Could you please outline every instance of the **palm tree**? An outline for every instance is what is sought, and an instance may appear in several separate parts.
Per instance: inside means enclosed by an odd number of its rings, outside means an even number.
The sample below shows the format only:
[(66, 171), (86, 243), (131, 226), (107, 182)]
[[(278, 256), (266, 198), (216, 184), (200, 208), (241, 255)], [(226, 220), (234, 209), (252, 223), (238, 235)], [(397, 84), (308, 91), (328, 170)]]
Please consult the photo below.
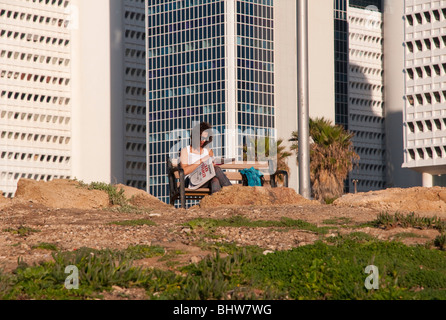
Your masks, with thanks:
[[(338, 197), (342, 195), (344, 191), (344, 181), (359, 159), (359, 157), (354, 150), (352, 141), (353, 133), (346, 131), (341, 125), (333, 125), (331, 121), (324, 118), (318, 118), (314, 119), (310, 119), (310, 135), (314, 142), (310, 148), (310, 176), (312, 187), (313, 197), (319, 200), (327, 201)], [(293, 131), (291, 140), (295, 141), (291, 147), (291, 150), (298, 151), (298, 133)]]

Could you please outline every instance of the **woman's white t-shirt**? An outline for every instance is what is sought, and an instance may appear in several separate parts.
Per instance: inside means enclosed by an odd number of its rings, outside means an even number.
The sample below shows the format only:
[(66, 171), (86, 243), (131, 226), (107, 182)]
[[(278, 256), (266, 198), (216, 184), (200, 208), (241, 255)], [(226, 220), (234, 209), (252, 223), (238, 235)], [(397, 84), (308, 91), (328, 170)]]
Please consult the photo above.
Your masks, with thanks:
[[(190, 165), (194, 164), (195, 163), (209, 155), (209, 151), (207, 148), (203, 148), (203, 153), (201, 154), (199, 154), (192, 152), (192, 148), (193, 147), (189, 146), (185, 149), (187, 150), (188, 158), (187, 164)], [(184, 177), (187, 178), (191, 175), (189, 174)], [(210, 158), (213, 159), (213, 157)]]
[(209, 151), (207, 148), (203, 148), (203, 153), (201, 154), (199, 154), (192, 152), (192, 148), (193, 147), (189, 146), (186, 148), (188, 155), (188, 165), (191, 165), (195, 163), (209, 155)]

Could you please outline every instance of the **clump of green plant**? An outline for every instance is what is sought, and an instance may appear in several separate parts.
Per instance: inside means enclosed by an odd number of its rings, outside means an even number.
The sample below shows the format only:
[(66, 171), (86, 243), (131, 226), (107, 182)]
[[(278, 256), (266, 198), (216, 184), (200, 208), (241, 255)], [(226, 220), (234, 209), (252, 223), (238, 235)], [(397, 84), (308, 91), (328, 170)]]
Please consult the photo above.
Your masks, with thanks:
[(14, 286), (13, 275), (6, 273), (1, 269), (0, 270), (0, 300), (10, 292)]
[[(442, 261), (445, 257), (444, 253), (426, 249), (421, 246), (411, 247), (398, 242), (379, 241), (364, 234), (357, 233), (337, 238), (335, 243), (328, 245), (320, 241), (312, 245), (301, 247), (288, 251), (280, 251), (264, 256), (257, 256), (253, 264), (242, 269), (241, 273), (246, 272), (254, 277), (254, 283), (263, 282), (271, 284), (280, 292), (286, 292), (291, 299), (333, 299), (337, 300), (368, 299), (445, 299), (446, 295), (442, 288), (446, 288), (446, 265)], [(367, 290), (364, 286), (365, 275), (364, 270), (367, 265), (376, 265), (379, 270), (379, 290)], [(429, 288), (429, 290), (419, 291), (419, 287)], [(363, 237), (363, 242), (357, 239)]]
[(125, 197), (125, 192), (123, 188), (119, 189), (114, 185), (101, 182), (94, 182), (87, 184), (82, 181), (78, 181), (80, 186), (80, 187), (89, 189), (90, 190), (100, 190), (108, 193), (110, 204), (117, 207), (112, 209), (121, 213), (147, 213), (151, 209), (142, 209), (131, 205), (131, 201)]
[(434, 241), (434, 245), (440, 249), (441, 250), (446, 250), (446, 234), (442, 234), (438, 236), (437, 236)]
[(101, 190), (107, 192), (109, 196), (110, 202), (113, 205), (125, 206), (129, 204), (128, 203), (127, 199), (124, 194), (124, 190), (122, 189), (119, 190), (114, 186), (113, 185), (101, 182), (93, 182), (87, 187), (91, 190)]
[[(54, 252), (52, 256), (54, 261), (48, 262), (42, 262), (34, 266), (30, 266), (22, 260), (18, 260), (18, 267), (14, 272), (11, 278), (6, 278), (0, 272), (0, 299), (71, 299), (100, 298), (101, 292), (111, 290), (112, 286), (131, 287), (144, 287), (144, 283), (151, 277), (151, 271), (133, 266), (133, 260), (163, 255), (165, 251), (161, 246), (130, 246), (124, 250), (97, 250), (84, 247), (74, 251), (64, 252)], [(79, 290), (67, 290), (64, 285), (68, 275), (65, 271), (67, 266), (76, 266), (79, 273)]]
[(402, 232), (397, 234), (392, 238), (395, 240), (399, 240), (407, 238), (421, 238), (425, 237), (411, 232)]
[(118, 190), (114, 185), (102, 182), (93, 182), (89, 184), (85, 183), (82, 181), (78, 181), (81, 188), (86, 188), (89, 190), (99, 190), (104, 191), (108, 194), (111, 206), (112, 205), (127, 206), (128, 204), (128, 199), (125, 197), (123, 189)]
[(137, 260), (147, 258), (153, 258), (151, 257), (161, 256), (165, 255), (166, 249), (160, 246), (138, 245), (132, 245), (134, 246), (130, 246), (125, 250), (123, 251), (124, 257), (125, 255), (128, 259)]
[[(218, 251), (222, 254), (235, 254), (235, 253), (240, 251), (241, 250), (241, 246), (236, 244), (237, 243), (219, 242), (215, 242), (211, 243), (203, 241), (200, 242), (196, 244), (203, 250), (211, 251), (214, 252)], [(265, 249), (258, 246), (252, 245), (250, 246), (243, 246), (243, 249), (250, 253), (251, 254), (260, 254), (265, 251)]]
[(54, 244), (42, 242), (43, 243), (39, 243), (33, 246), (32, 245), (32, 249), (40, 249), (54, 251), (58, 251), (58, 249), (56, 245)]
[(326, 243), (339, 245), (340, 244), (344, 243), (347, 241), (354, 241), (358, 243), (364, 243), (372, 241), (376, 241), (376, 238), (367, 233), (361, 232), (353, 232), (346, 235), (341, 235), (339, 234), (335, 236), (327, 237), (325, 240)]
[(7, 228), (2, 230), (3, 232), (7, 232), (18, 235), (21, 237), (25, 237), (31, 235), (31, 234), (36, 232), (40, 232), (40, 230), (35, 229), (21, 225), (19, 227), (15, 228)]
[(325, 202), (325, 204), (330, 205), (334, 203), (339, 197), (334, 197), (332, 198), (326, 198), (322, 200)]
[(320, 234), (324, 234), (328, 233), (329, 228), (325, 227), (318, 227), (315, 225), (302, 220), (296, 220), (284, 217), (277, 221), (267, 220), (250, 220), (243, 216), (235, 216), (225, 219), (214, 219), (200, 218), (192, 220), (183, 225), (193, 228), (202, 228), (208, 231), (214, 231), (218, 227), (249, 227), (253, 228), (264, 227), (262, 228), (270, 227), (287, 228), (291, 228), (310, 231)]
[[(90, 299), (101, 298), (101, 293), (115, 285), (126, 288), (133, 287), (144, 288), (151, 299), (195, 300), (222, 299), (330, 299), (337, 300), (370, 299), (446, 299), (446, 252), (438, 250), (429, 250), (421, 246), (407, 246), (399, 242), (380, 241), (362, 233), (354, 233), (337, 237), (336, 241), (328, 244), (320, 240), (313, 244), (284, 251), (277, 251), (265, 255), (259, 250), (252, 250), (242, 247), (233, 247), (231, 253), (223, 257), (219, 250), (197, 263), (180, 268), (175, 272), (156, 269), (143, 269), (132, 265), (132, 260), (138, 257), (130, 247), (126, 250), (97, 250), (85, 248), (70, 252), (61, 252), (53, 253), (54, 261), (32, 266), (23, 263), (11, 274), (0, 273), (0, 299)], [(379, 290), (367, 290), (363, 284), (366, 278), (365, 267), (372, 264), (379, 268)], [(79, 290), (68, 290), (64, 288), (64, 282), (67, 276), (64, 269), (69, 265), (75, 265), (79, 271)], [(136, 252), (142, 249), (151, 251), (150, 247), (136, 246)]]
[(224, 299), (248, 299), (273, 298), (270, 296), (266, 296), (263, 290), (254, 290), (253, 283), (248, 279), (244, 278), (242, 271), (242, 266), (246, 264), (252, 265), (254, 256), (250, 252), (243, 248), (238, 248), (240, 249), (223, 259), (218, 249), (214, 256), (208, 256), (197, 264), (193, 264), (180, 269), (188, 275), (177, 288), (182, 290), (177, 290), (172, 294), (170, 294), (169, 299), (183, 299), (202, 300), (215, 299), (219, 300)]
[(323, 220), (323, 224), (334, 225), (342, 225), (340, 226), (346, 225), (352, 222), (352, 219), (347, 217), (335, 217), (335, 218)]

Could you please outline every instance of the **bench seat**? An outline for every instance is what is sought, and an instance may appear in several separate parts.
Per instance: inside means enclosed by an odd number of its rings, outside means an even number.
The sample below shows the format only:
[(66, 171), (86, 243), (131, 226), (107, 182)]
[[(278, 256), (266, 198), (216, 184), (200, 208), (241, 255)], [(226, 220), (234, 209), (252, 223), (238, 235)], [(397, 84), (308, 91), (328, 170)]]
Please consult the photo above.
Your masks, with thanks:
[[(194, 190), (185, 188), (185, 174), (178, 159), (173, 159), (167, 158), (167, 167), (170, 195), (170, 204), (175, 206), (175, 201), (179, 200), (182, 208), (186, 208), (186, 200), (201, 200), (204, 196), (212, 194), (210, 188), (201, 188)], [(269, 161), (259, 161), (255, 162), (251, 161), (235, 161), (225, 162), (218, 166), (222, 169), (229, 180), (240, 184), (243, 183), (243, 179), (242, 174), (238, 171), (245, 169), (249, 169), (253, 167), (263, 173), (264, 184), (268, 185), (272, 187), (277, 187), (277, 176), (282, 175), (284, 180), (283, 186), (288, 187), (288, 172), (283, 170), (276, 170), (274, 174), (270, 174), (267, 172), (272, 172), (273, 164), (271, 160)]]

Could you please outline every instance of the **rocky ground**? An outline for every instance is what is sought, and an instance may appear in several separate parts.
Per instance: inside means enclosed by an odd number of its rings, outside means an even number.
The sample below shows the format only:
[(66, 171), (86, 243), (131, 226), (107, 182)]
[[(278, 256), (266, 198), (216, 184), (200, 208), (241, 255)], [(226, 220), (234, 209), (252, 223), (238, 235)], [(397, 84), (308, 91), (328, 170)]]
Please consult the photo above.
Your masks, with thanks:
[[(431, 229), (395, 228), (387, 230), (359, 225), (374, 220), (380, 212), (414, 212), (421, 216), (436, 216), (446, 220), (446, 189), (434, 188), (392, 189), (376, 192), (344, 196), (331, 205), (322, 204), (304, 199), (290, 189), (255, 188), (236, 186), (226, 188), (220, 193), (202, 200), (201, 205), (186, 210), (174, 208), (159, 201), (145, 192), (120, 185), (132, 207), (127, 210), (110, 205), (108, 193), (98, 190), (90, 190), (78, 182), (62, 180), (50, 182), (38, 182), (20, 180), (17, 195), (13, 200), (0, 198), (0, 270), (11, 271), (16, 268), (19, 258), (29, 264), (52, 259), (50, 249), (36, 248), (43, 244), (50, 244), (63, 251), (75, 250), (82, 247), (120, 249), (124, 249), (131, 245), (158, 245), (164, 247), (166, 255), (176, 251), (172, 259), (151, 258), (137, 261), (137, 264), (147, 267), (171, 268), (173, 259), (178, 266), (198, 261), (210, 253), (209, 246), (203, 248), (202, 243), (227, 242), (242, 245), (256, 245), (268, 250), (284, 250), (313, 243), (320, 238), (356, 231), (366, 232), (380, 239), (397, 239), (408, 244), (425, 243), (435, 238), (440, 232)], [(184, 226), (186, 222), (199, 218), (222, 219), (240, 215), (251, 220), (279, 220), (284, 217), (303, 220), (321, 226), (329, 226), (333, 228), (327, 235), (297, 229), (235, 227), (218, 227), (211, 236), (203, 229)], [(156, 225), (118, 225), (113, 222), (144, 220), (152, 220)]]

